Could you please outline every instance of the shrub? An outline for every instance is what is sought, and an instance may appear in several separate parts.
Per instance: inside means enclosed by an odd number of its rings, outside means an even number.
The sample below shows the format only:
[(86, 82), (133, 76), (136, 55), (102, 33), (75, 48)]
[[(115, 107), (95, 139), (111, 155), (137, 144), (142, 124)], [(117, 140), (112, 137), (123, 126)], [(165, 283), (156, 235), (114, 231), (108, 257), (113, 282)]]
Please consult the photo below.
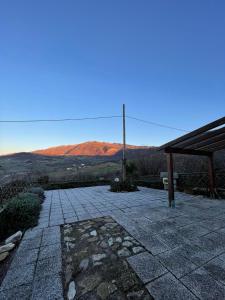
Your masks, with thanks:
[(99, 181), (87, 181), (79, 182), (81, 181), (67, 182), (49, 183), (49, 184), (44, 186), (45, 190), (63, 189), (73, 188), (86, 187), (94, 186), (105, 185), (109, 185), (110, 183), (110, 181), (108, 180), (103, 180)]
[(44, 189), (40, 187), (32, 187), (28, 189), (28, 192), (31, 193), (35, 194), (39, 196), (39, 198), (43, 200), (45, 197), (44, 193)]
[(44, 184), (48, 184), (49, 182), (49, 176), (47, 175), (43, 175), (45, 176), (40, 176), (37, 181), (40, 185)]
[(1, 239), (14, 232), (18, 230), (23, 230), (33, 226), (37, 225), (39, 215), (41, 207), (41, 202), (39, 197), (37, 194), (29, 193), (20, 193), (19, 195), (11, 199), (4, 210), (0, 215), (0, 239)]
[(111, 186), (110, 191), (113, 192), (120, 192), (124, 191), (127, 192), (131, 192), (138, 191), (137, 185), (132, 182), (127, 180), (125, 182), (121, 181), (113, 181), (111, 182)]

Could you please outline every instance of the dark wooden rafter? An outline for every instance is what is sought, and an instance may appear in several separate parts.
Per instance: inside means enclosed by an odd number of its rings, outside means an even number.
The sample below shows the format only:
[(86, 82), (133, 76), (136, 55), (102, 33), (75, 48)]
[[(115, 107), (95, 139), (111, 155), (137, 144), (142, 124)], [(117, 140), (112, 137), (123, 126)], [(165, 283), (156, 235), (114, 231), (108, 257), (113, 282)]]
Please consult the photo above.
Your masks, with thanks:
[[(208, 166), (209, 182), (209, 186), (211, 197), (216, 197), (217, 195), (215, 187), (215, 176), (213, 162), (213, 153), (220, 150), (225, 149), (225, 126), (223, 126), (225, 123), (225, 117), (223, 117), (202, 127), (189, 133), (182, 136), (170, 142), (165, 144), (158, 148), (158, 150), (163, 150), (167, 155), (168, 182), (169, 207), (172, 207), (174, 202), (174, 193), (173, 170), (173, 153), (182, 154), (195, 155), (199, 155), (208, 157)], [(222, 126), (222, 128), (216, 128)]]
[(190, 149), (185, 149), (173, 147), (168, 147), (164, 149), (164, 152), (167, 153), (173, 153), (182, 154), (197, 155), (208, 156), (212, 153), (209, 151), (205, 151)]
[(205, 132), (187, 140), (183, 142), (180, 142), (176, 144), (176, 147), (182, 148), (189, 147), (200, 142), (202, 142), (208, 139), (223, 133), (225, 133), (225, 126), (219, 129), (215, 129), (207, 132)]
[(174, 140), (159, 147), (158, 150), (162, 150), (166, 148), (166, 147), (170, 147), (174, 146), (179, 143), (189, 140), (189, 139), (200, 135), (201, 134), (205, 133), (210, 130), (223, 125), (225, 124), (225, 117), (223, 117), (219, 119), (204, 126), (198, 129), (184, 135)]
[(210, 145), (222, 140), (225, 140), (225, 128), (221, 128), (224, 129), (224, 133), (221, 133), (209, 138), (199, 142), (186, 147), (186, 149), (202, 149), (206, 146), (210, 146)]
[(224, 138), (222, 139), (221, 139), (216, 142), (212, 143), (198, 149), (202, 149), (204, 151), (209, 151), (213, 152), (218, 151), (217, 148), (218, 150), (221, 146), (223, 150), (223, 147), (225, 147), (225, 138)]

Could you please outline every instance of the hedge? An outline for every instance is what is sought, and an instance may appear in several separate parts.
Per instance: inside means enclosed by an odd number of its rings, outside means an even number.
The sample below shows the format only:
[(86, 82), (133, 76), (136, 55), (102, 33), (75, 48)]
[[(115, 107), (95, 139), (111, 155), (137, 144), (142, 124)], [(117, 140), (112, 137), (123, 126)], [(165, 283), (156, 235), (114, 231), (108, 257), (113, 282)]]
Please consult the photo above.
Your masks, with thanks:
[(99, 181), (83, 181), (66, 182), (62, 182), (48, 183), (47, 185), (43, 185), (44, 189), (46, 190), (63, 189), (75, 188), (84, 187), (98, 186), (105, 185), (109, 185), (110, 183), (110, 181), (108, 180), (103, 180)]
[(6, 207), (0, 214), (0, 240), (1, 240), (19, 230), (24, 230), (30, 227), (37, 225), (38, 221), (39, 214), (41, 209), (41, 203), (42, 199), (36, 194), (32, 193), (20, 193), (18, 196), (14, 197), (7, 203)]

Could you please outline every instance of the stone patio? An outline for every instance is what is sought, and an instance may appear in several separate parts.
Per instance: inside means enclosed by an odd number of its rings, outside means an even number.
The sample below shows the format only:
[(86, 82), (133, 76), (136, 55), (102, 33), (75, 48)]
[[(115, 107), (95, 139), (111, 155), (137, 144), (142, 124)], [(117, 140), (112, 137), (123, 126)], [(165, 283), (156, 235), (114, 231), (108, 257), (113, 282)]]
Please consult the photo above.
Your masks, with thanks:
[(110, 216), (126, 229), (145, 248), (146, 252), (127, 258), (128, 262), (143, 282), (151, 295), (156, 299), (225, 299), (225, 200), (212, 200), (200, 197), (196, 197), (176, 192), (176, 209), (168, 209), (167, 195), (165, 191), (141, 188), (139, 192), (129, 193), (110, 193), (107, 186), (48, 191), (43, 204), (38, 226), (26, 232), (5, 278), (0, 288), (0, 299), (63, 299), (63, 290), (61, 277), (62, 271), (60, 225), (103, 216)]

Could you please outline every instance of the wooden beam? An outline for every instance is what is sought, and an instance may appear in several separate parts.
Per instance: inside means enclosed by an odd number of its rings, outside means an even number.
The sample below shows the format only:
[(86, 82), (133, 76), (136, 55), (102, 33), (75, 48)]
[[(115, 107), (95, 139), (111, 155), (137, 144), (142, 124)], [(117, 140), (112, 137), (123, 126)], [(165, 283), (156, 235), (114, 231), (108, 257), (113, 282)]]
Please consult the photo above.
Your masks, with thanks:
[(167, 160), (168, 178), (168, 193), (169, 207), (175, 207), (174, 192), (174, 184), (173, 167), (173, 155), (172, 153), (168, 153), (167, 156)]
[(199, 128), (178, 138), (174, 140), (159, 147), (158, 150), (161, 150), (166, 148), (167, 147), (171, 147), (177, 144), (178, 143), (189, 139), (207, 131), (222, 125), (225, 124), (225, 117), (221, 117), (223, 118), (217, 119), (217, 120)]
[(208, 157), (208, 168), (209, 180), (209, 184), (210, 194), (212, 198), (216, 198), (215, 183), (215, 176), (214, 167), (213, 158), (213, 154)]
[(204, 151), (212, 151), (210, 152), (218, 151), (216, 150), (222, 146), (222, 150), (224, 146), (225, 149), (225, 138), (221, 140), (216, 142), (211, 145), (209, 145), (199, 148), (202, 149)]
[(165, 153), (174, 153), (181, 154), (198, 155), (207, 156), (211, 154), (211, 152), (207, 151), (198, 150), (188, 149), (176, 148), (172, 147), (168, 147), (164, 149)]
[(224, 140), (225, 140), (225, 133), (221, 133), (223, 134), (219, 134), (213, 137), (209, 138), (205, 140), (192, 145), (187, 147), (186, 149), (193, 149), (197, 150), (204, 149), (202, 148), (206, 146), (210, 146), (219, 141)]
[[(178, 143), (174, 146), (172, 147), (183, 148), (187, 147), (194, 148), (197, 143), (202, 142), (206, 140), (215, 137), (213, 136), (217, 136), (223, 133), (225, 133), (225, 126), (222, 128), (206, 132), (198, 135), (183, 142)], [(194, 145), (193, 146), (193, 147), (190, 146)]]

